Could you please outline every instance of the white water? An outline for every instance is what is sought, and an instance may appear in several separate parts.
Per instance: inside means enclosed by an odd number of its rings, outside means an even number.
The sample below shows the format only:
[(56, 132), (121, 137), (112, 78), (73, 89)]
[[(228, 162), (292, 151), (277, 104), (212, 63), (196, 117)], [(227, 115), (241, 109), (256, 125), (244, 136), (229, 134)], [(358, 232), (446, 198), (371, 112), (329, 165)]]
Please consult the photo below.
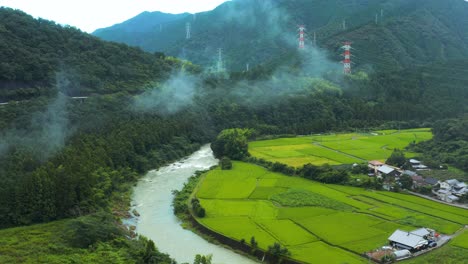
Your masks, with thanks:
[(197, 170), (206, 170), (218, 162), (213, 156), (212, 152), (209, 146), (204, 146), (198, 151), (194, 153), (190, 156), (168, 166), (163, 167), (156, 171), (151, 171), (139, 181), (137, 185), (134, 189), (132, 200), (132, 210), (136, 209), (141, 216), (124, 222), (128, 224), (136, 226), (136, 232), (153, 240), (158, 248), (161, 252), (167, 253), (179, 263), (193, 263), (195, 254), (213, 255), (213, 263), (236, 264), (248, 264), (256, 262), (222, 247), (217, 245), (212, 244), (190, 231), (182, 228), (179, 221), (173, 213), (171, 204), (173, 199), (172, 190), (180, 190), (189, 177), (193, 175)]

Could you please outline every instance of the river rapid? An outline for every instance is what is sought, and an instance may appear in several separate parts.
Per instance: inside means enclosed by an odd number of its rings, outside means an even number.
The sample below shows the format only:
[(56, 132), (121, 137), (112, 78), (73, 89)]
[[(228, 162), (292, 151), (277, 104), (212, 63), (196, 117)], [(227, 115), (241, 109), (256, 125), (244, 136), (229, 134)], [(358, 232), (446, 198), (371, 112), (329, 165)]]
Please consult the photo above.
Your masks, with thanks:
[(153, 171), (148, 172), (137, 184), (133, 191), (131, 212), (135, 209), (139, 212), (139, 216), (124, 220), (124, 224), (136, 226), (136, 232), (153, 240), (158, 248), (161, 252), (167, 253), (179, 263), (193, 263), (195, 254), (213, 255), (213, 259), (212, 263), (237, 264), (249, 264), (257, 262), (217, 245), (212, 244), (190, 231), (182, 228), (180, 222), (174, 214), (171, 203), (173, 199), (172, 190), (178, 190), (182, 189), (184, 183), (198, 170), (205, 170), (217, 164), (218, 160), (215, 159), (209, 146), (203, 146), (200, 150), (187, 157), (172, 164)]

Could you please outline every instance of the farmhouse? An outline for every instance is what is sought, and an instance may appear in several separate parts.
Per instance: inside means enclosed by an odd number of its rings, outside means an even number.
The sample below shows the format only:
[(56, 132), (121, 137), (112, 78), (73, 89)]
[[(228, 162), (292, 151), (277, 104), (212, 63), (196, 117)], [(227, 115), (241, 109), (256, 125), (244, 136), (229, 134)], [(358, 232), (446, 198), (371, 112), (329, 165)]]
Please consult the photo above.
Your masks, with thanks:
[(383, 165), (379, 167), (377, 171), (378, 171), (378, 174), (386, 176), (391, 176), (395, 177), (400, 175), (400, 173), (394, 168), (387, 165)]
[(448, 202), (453, 202), (458, 201), (461, 196), (467, 193), (468, 193), (468, 188), (466, 184), (455, 179), (451, 179), (443, 182), (439, 182), (440, 188), (437, 192), (436, 194), (440, 200)]
[(379, 174), (378, 173), (378, 169), (382, 166), (386, 164), (376, 160), (373, 160), (368, 162), (368, 167), (371, 172), (375, 175)]
[(459, 181), (455, 179), (450, 179), (452, 180), (447, 180), (443, 182), (440, 182), (440, 188), (443, 189), (450, 190), (454, 187), (460, 183)]
[[(420, 250), (426, 246), (428, 245), (428, 240), (427, 240), (422, 236), (419, 235), (424, 233), (423, 232), (423, 231), (418, 229), (411, 232), (404, 231), (397, 229), (388, 239), (391, 245), (394, 247), (401, 249), (406, 249), (410, 251), (416, 251)], [(416, 234), (414, 233), (412, 232), (416, 232)]]

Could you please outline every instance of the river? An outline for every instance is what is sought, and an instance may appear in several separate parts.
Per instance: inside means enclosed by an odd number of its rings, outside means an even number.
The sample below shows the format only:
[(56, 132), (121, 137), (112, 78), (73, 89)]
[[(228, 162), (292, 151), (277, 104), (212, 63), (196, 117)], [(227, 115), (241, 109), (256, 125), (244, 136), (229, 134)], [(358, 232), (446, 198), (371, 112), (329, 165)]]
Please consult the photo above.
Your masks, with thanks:
[(162, 252), (167, 253), (179, 263), (193, 263), (195, 254), (213, 255), (213, 259), (212, 263), (237, 264), (248, 264), (256, 262), (222, 247), (208, 242), (194, 233), (181, 227), (180, 222), (173, 213), (171, 204), (173, 199), (172, 190), (180, 190), (189, 177), (193, 175), (197, 170), (205, 170), (218, 163), (213, 156), (212, 152), (209, 146), (204, 146), (200, 150), (185, 158), (168, 166), (163, 167), (158, 170), (151, 171), (141, 179), (133, 190), (132, 205), (131, 211), (135, 208), (141, 216), (123, 221), (127, 224), (136, 226), (136, 232), (153, 240), (158, 248)]

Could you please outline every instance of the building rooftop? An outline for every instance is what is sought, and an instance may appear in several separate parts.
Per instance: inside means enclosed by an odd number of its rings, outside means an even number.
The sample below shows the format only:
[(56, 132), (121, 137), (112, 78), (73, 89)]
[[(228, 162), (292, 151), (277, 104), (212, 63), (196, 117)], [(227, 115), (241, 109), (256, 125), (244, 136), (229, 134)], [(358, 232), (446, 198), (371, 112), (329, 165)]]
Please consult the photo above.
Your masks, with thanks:
[(411, 177), (416, 176), (417, 176), (417, 173), (413, 171), (407, 170), (406, 170), (402, 173), (409, 176)]
[(421, 229), (417, 229), (410, 232), (412, 234), (417, 235), (421, 237), (423, 237), (428, 235), (431, 233), (425, 228), (419, 228)]
[(377, 160), (373, 160), (368, 162), (370, 165), (377, 166), (381, 166), (386, 164), (384, 163), (383, 163)]
[(427, 169), (428, 167), (424, 165), (413, 165), (413, 168), (420, 169)]
[(460, 182), (458, 180), (454, 179), (449, 179), (451, 180), (447, 180), (446, 183), (447, 183), (451, 186), (455, 186), (459, 184)]
[(445, 189), (441, 189), (437, 191), (438, 193), (443, 194), (449, 194), (450, 192), (450, 191)]
[(412, 164), (419, 164), (422, 162), (420, 161), (415, 159), (411, 159), (408, 161)]
[(416, 175), (415, 176), (411, 176), (412, 180), (418, 182), (424, 182), (424, 178), (422, 176)]
[(389, 240), (411, 248), (416, 248), (416, 247), (424, 245), (428, 243), (429, 242), (422, 237), (414, 234), (410, 232), (408, 232), (397, 229), (388, 239)]
[(386, 165), (381, 166), (378, 170), (380, 172), (385, 173), (383, 174), (388, 174), (394, 171), (395, 171), (395, 169)]
[(438, 180), (434, 178), (428, 177), (426, 179), (425, 177), (425, 182), (429, 184), (434, 185), (438, 183)]

